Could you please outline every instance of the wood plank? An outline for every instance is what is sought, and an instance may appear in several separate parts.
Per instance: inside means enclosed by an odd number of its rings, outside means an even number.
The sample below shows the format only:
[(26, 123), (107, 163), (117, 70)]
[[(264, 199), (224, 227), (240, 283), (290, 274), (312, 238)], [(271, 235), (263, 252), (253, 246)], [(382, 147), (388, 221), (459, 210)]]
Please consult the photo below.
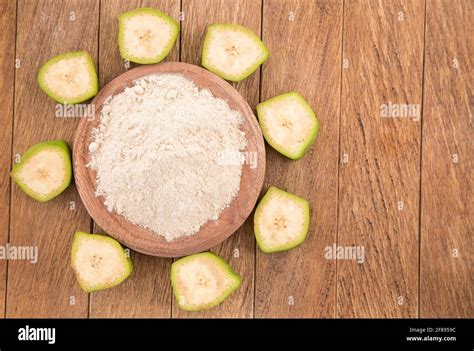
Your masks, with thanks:
[[(16, 185), (12, 188), (10, 241), (12, 245), (30, 245), (38, 247), (39, 256), (36, 265), (24, 260), (10, 260), (8, 268), (7, 304), (6, 317), (87, 317), (88, 298), (78, 285), (69, 264), (70, 250), (73, 234), (77, 230), (88, 230), (90, 226), (90, 219), (82, 205), (74, 186), (70, 186), (61, 196), (47, 203), (39, 203), (26, 196)], [(34, 1), (18, 0), (18, 28), (16, 58), (21, 59), (21, 67), (16, 70), (14, 136), (13, 137), (13, 154), (22, 154), (31, 145), (42, 141), (62, 138), (71, 143), (78, 120), (74, 118), (55, 118), (55, 102), (44, 94), (39, 88), (36, 82), (36, 75), (40, 66), (51, 57), (64, 52), (82, 49), (88, 51), (96, 59), (97, 43), (99, 2), (95, 0), (74, 0), (62, 1), (42, 0)], [(75, 203), (75, 210), (70, 209), (71, 200)]]
[[(260, 36), (261, 5), (260, 1), (244, 0), (233, 1), (219, 0), (203, 0), (199, 1), (183, 0), (184, 20), (183, 24), (182, 49), (181, 57), (183, 62), (200, 65), (201, 49), (207, 26), (213, 23), (235, 23), (243, 25), (251, 29)], [(235, 271), (239, 273), (243, 279), (241, 287), (230, 297), (219, 306), (207, 311), (196, 313), (182, 311), (173, 303), (173, 318), (189, 317), (198, 318), (247, 318), (253, 316), (255, 242), (253, 236), (253, 227), (251, 217), (241, 228), (222, 244), (210, 250), (227, 260)], [(233, 86), (245, 97), (253, 110), (258, 102), (260, 77), (259, 72), (255, 72), (252, 76)]]
[[(10, 198), (11, 184), (9, 174), (11, 168), (12, 152), (12, 135), (14, 107), (14, 65), (16, 34), (16, 0), (0, 0), (0, 27), (2, 29), (0, 37), (0, 106), (2, 106), (2, 114), (1, 118), (3, 127), (0, 130), (0, 163), (2, 166), (0, 176), (0, 245), (4, 245), (8, 242), (10, 219)], [(7, 260), (0, 260), (0, 317), (4, 317), (5, 313), (5, 301)]]
[[(172, 259), (159, 258), (145, 255), (132, 251), (131, 256), (134, 266), (134, 271), (129, 279), (115, 288), (91, 294), (91, 302), (90, 317), (95, 318), (124, 318), (169, 317), (171, 313), (171, 290), (169, 277)], [(126, 67), (118, 51), (117, 37), (118, 31), (117, 16), (121, 13), (140, 7), (152, 7), (164, 12), (176, 19), (179, 19), (180, 0), (152, 1), (142, 1), (138, 0), (130, 1), (111, 0), (101, 2), (100, 17), (99, 62), (99, 79), (102, 86), (117, 76), (126, 71)], [(179, 58), (179, 41), (166, 60), (176, 62)], [(94, 224), (94, 233), (103, 233), (102, 229)], [(131, 63), (130, 69), (138, 65)]]
[(303, 245), (291, 251), (267, 255), (257, 249), (256, 272), (256, 317), (330, 317), (334, 316), (335, 296), (335, 261), (325, 260), (324, 248), (336, 242), (338, 143), (341, 61), (342, 1), (272, 1), (264, 1), (263, 22), (263, 38), (272, 54), (262, 70), (262, 101), (279, 94), (294, 90), (298, 91), (306, 98), (317, 114), (320, 125), (318, 139), (302, 160), (290, 161), (267, 145), (267, 172), (266, 187), (273, 185), (308, 199), (311, 205), (311, 219), (308, 237)]
[(423, 121), (421, 251), (420, 302), (420, 318), (472, 318), (474, 314), (473, 281), (474, 265), (472, 252), (474, 227), (474, 207), (473, 196), (474, 182), (473, 173), (474, 163), (472, 155), (474, 137), (472, 124), (473, 82), (472, 74), (474, 39), (472, 24), (474, 5), (472, 1), (441, 1), (427, 1)]
[[(348, 162), (340, 165), (338, 246), (362, 246), (364, 250), (364, 263), (360, 264), (353, 260), (338, 260), (337, 317), (416, 317), (418, 304), (418, 247), (420, 160), (420, 123), (411, 118), (383, 118), (381, 107), (385, 104), (421, 104), (423, 52), (424, 6), (422, 0), (371, 1), (356, 0), (345, 2), (344, 15), (343, 56), (347, 66), (343, 71), (341, 128), (340, 137), (342, 155), (347, 155)], [(391, 116), (397, 116), (396, 111), (391, 111)]]

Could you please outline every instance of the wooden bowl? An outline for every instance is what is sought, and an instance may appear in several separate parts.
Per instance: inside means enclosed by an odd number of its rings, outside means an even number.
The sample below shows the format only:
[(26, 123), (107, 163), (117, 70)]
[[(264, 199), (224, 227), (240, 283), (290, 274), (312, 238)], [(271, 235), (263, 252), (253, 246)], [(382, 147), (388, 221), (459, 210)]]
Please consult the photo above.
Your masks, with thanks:
[[(94, 115), (89, 118), (82, 118), (75, 135), (73, 150), (73, 165), (75, 182), (81, 198), (89, 214), (102, 229), (124, 245), (134, 250), (150, 255), (166, 257), (177, 257), (205, 251), (225, 240), (239, 228), (250, 214), (257, 200), (263, 184), (265, 169), (265, 151), (263, 138), (257, 120), (245, 99), (227, 82), (206, 70), (197, 66), (176, 62), (168, 62), (155, 65), (140, 66), (119, 76), (103, 87), (91, 103), (95, 105)], [(217, 221), (210, 221), (203, 225), (199, 231), (193, 235), (181, 237), (171, 241), (166, 241), (164, 237), (128, 221), (123, 216), (108, 211), (104, 205), (103, 198), (95, 196), (96, 182), (96, 172), (85, 166), (89, 161), (89, 153), (88, 148), (91, 138), (91, 130), (100, 124), (100, 114), (104, 101), (110, 96), (120, 93), (128, 86), (132, 86), (134, 80), (145, 76), (161, 73), (175, 73), (180, 74), (193, 81), (200, 88), (208, 88), (214, 96), (225, 100), (233, 110), (240, 111), (246, 119), (241, 129), (246, 133), (247, 146), (245, 151), (257, 153), (257, 166), (252, 168), (247, 164), (243, 165), (240, 190), (228, 208), (224, 209)]]

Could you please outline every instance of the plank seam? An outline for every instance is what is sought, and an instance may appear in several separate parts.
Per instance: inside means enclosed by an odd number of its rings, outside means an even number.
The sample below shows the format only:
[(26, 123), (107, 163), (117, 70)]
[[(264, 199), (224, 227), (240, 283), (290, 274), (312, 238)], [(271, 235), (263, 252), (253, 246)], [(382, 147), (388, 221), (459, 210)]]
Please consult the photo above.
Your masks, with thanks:
[[(255, 314), (256, 308), (256, 300), (257, 292), (256, 294), (257, 284), (257, 245), (255, 242), (254, 247), (254, 259), (253, 266), (254, 264), (253, 285), (253, 305), (252, 318), (254, 319), (256, 318)], [(259, 68), (259, 78), (258, 99), (258, 103), (262, 102), (262, 97), (263, 75), (263, 63)], [(264, 10), (264, 0), (261, 0), (260, 17), (260, 38), (263, 42), (263, 32)]]
[(423, 131), (424, 109), (425, 83), (425, 74), (426, 52), (426, 39), (427, 17), (427, 1), (425, 0), (424, 3), (424, 18), (423, 41), (423, 51), (422, 74), (421, 110), (420, 127), (420, 156), (419, 163), (420, 167), (419, 186), (419, 214), (418, 251), (418, 299), (417, 318), (420, 318), (421, 312), (421, 245), (422, 233), (421, 235), (422, 227), (422, 194), (423, 156)]
[[(181, 20), (181, 18), (185, 18), (180, 16), (183, 12), (183, 0), (180, 0), (180, 8), (179, 12), (178, 17), (180, 24), (179, 42), (178, 51), (178, 58), (179, 62), (182, 62), (182, 54), (183, 30), (184, 20)], [(169, 319), (173, 319), (174, 298), (173, 295), (172, 287), (170, 285), (170, 302)], [(171, 259), (173, 264), (174, 260), (176, 259)]]
[[(97, 66), (96, 68), (97, 72), (97, 76), (100, 77), (100, 36), (101, 8), (102, 4), (101, 0), (98, 0), (99, 7), (98, 12), (98, 21), (97, 42)], [(87, 300), (88, 302), (87, 317), (85, 318), (90, 319), (91, 317), (92, 307), (92, 303), (93, 297), (92, 293), (87, 294), (88, 298)], [(90, 218), (90, 233), (94, 233), (94, 226), (95, 222), (91, 216)]]
[[(339, 208), (340, 186), (340, 170), (341, 164), (340, 160), (341, 146), (341, 131), (342, 109), (342, 100), (343, 82), (343, 78), (344, 46), (344, 16), (345, 0), (342, 0), (342, 12), (341, 35), (341, 55), (340, 78), (340, 87), (339, 110), (338, 140), (337, 161), (338, 166), (337, 169), (337, 195), (336, 218), (336, 247), (338, 247), (339, 241)], [(338, 318), (338, 313), (337, 315), (338, 307), (338, 260), (336, 256), (335, 263), (335, 297), (334, 302), (334, 318)]]
[(182, 29), (184, 22), (184, 20), (180, 20), (185, 18), (183, 16), (182, 18), (183, 10), (183, 0), (180, 0), (180, 7), (178, 16), (178, 20), (180, 24), (179, 38), (178, 57), (179, 62), (182, 62), (182, 47), (183, 31)]
[[(12, 167), (13, 161), (14, 132), (16, 109), (15, 110), (16, 102), (16, 68), (14, 65), (13, 86), (13, 97), (12, 116), (11, 139), (10, 168)], [(8, 223), (8, 227), (7, 244), (10, 240), (11, 228), (12, 209), (13, 191), (13, 184), (11, 176), (9, 180), (10, 188), (9, 214)], [(6, 260), (5, 275), (5, 279), (4, 312), (3, 317), (7, 319), (7, 306), (8, 284), (8, 278), (9, 260)], [(18, 0), (17, 0), (15, 6), (15, 29), (14, 52), (14, 60), (16, 60), (17, 47), (18, 25)]]

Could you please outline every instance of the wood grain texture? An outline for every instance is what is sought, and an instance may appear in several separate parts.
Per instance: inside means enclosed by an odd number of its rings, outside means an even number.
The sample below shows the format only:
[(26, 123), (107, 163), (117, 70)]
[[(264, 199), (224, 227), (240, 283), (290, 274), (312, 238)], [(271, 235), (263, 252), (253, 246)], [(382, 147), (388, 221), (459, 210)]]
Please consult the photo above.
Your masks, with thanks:
[[(134, 267), (134, 271), (129, 279), (115, 288), (92, 294), (90, 304), (90, 317), (105, 318), (120, 318), (135, 317), (142, 318), (151, 317), (166, 318), (171, 316), (171, 287), (169, 281), (169, 277), (171, 266), (171, 259), (153, 257), (132, 251), (131, 256)], [(152, 7), (164, 12), (175, 19), (179, 18), (180, 4), (179, 0), (132, 1), (108, 0), (101, 2), (100, 17), (99, 58), (99, 81), (102, 86), (127, 70), (118, 50), (117, 37), (118, 33), (117, 16), (121, 13), (140, 7)], [(179, 59), (179, 40), (166, 59), (167, 60), (175, 61)], [(94, 224), (94, 233), (103, 233), (102, 229)], [(132, 63), (130, 67), (137, 66)]]
[[(82, 205), (74, 186), (70, 186), (61, 196), (47, 203), (39, 203), (25, 195), (15, 184), (12, 190), (10, 239), (11, 245), (32, 245), (38, 247), (39, 255), (37, 264), (33, 264), (25, 260), (11, 260), (8, 266), (7, 317), (87, 317), (87, 296), (80, 288), (69, 265), (70, 251), (73, 235), (76, 230), (88, 230), (90, 226), (90, 219)], [(13, 154), (22, 153), (32, 145), (42, 141), (62, 138), (71, 142), (78, 120), (74, 118), (55, 118), (55, 109), (56, 103), (42, 92), (36, 83), (36, 75), (39, 67), (51, 57), (69, 51), (85, 49), (96, 59), (99, 2), (95, 0), (76, 0), (60, 1), (44, 0), (32, 1), (19, 0), (18, 5), (18, 25), (16, 57), (21, 61), (21, 66), (16, 70), (14, 131), (13, 138)], [(75, 210), (70, 210), (70, 201), (75, 203)], [(75, 21), (70, 21), (71, 12), (75, 13)]]
[(335, 294), (335, 262), (324, 259), (324, 248), (335, 243), (336, 236), (338, 137), (342, 19), (342, 1), (294, 1), (265, 1), (263, 15), (263, 40), (268, 46), (271, 56), (262, 69), (262, 101), (283, 93), (294, 90), (303, 95), (316, 112), (320, 125), (318, 137), (307, 154), (299, 161), (290, 161), (267, 145), (267, 187), (272, 185), (307, 199), (311, 206), (311, 217), (308, 237), (303, 245), (288, 252), (265, 254), (257, 249), (255, 317), (330, 317), (334, 316)]
[[(207, 26), (213, 23), (235, 23), (243, 25), (253, 30), (256, 34), (260, 36), (261, 5), (260, 1), (246, 0), (231, 1), (221, 0), (183, 0), (184, 21), (182, 31), (182, 47), (181, 58), (183, 62), (200, 64), (202, 45)], [(241, 275), (243, 279), (241, 286), (233, 295), (216, 308), (201, 313), (180, 311), (173, 303), (173, 318), (189, 317), (194, 318), (206, 317), (211, 318), (230, 318), (234, 317), (247, 318), (253, 316), (255, 240), (253, 236), (252, 214), (240, 229), (222, 244), (211, 250), (229, 262), (233, 269)], [(242, 95), (253, 109), (258, 104), (260, 75), (258, 71), (242, 82), (233, 85)]]
[(472, 113), (474, 98), (472, 73), (474, 46), (474, 34), (472, 26), (472, 17), (474, 13), (474, 3), (470, 1), (427, 1), (423, 123), (421, 250), (421, 287), (420, 318), (452, 317), (474, 318), (473, 278), (474, 274), (473, 249), (474, 221), (473, 215), (474, 211), (474, 163), (472, 155), (474, 148), (473, 120)]
[[(338, 245), (347, 246), (364, 246), (365, 263), (360, 264), (353, 260), (338, 260), (337, 317), (416, 317), (418, 300), (418, 250), (420, 159), (420, 123), (410, 118), (382, 118), (380, 107), (384, 104), (421, 104), (424, 14), (423, 1), (398, 0), (394, 1), (369, 1), (355, 0), (345, 2), (343, 56), (348, 65), (343, 71), (341, 130), (340, 134), (341, 154), (346, 154), (349, 162), (340, 165)], [(399, 210), (399, 203), (404, 207)]]
[[(0, 308), (9, 317), (88, 317), (194, 317), (473, 317), (473, 188), (472, 85), (473, 29), (469, 22), (474, 12), (472, 0), (426, 0), (410, 0), (326, 0), (264, 0), (261, 17), (261, 1), (193, 0), (18, 0), (18, 30), (14, 41), (16, 0), (0, 0), (0, 101), (2, 105), (0, 149), (0, 246), (9, 241), (15, 245), (39, 245), (39, 263), (0, 260)], [(217, 308), (204, 312), (186, 313), (173, 306), (169, 277), (171, 261), (132, 252), (135, 269), (131, 277), (115, 288), (91, 294), (88, 313), (88, 295), (81, 291), (69, 266), (69, 254), (73, 233), (77, 230), (89, 231), (91, 222), (73, 186), (50, 203), (40, 204), (26, 196), (8, 177), (12, 158), (37, 142), (55, 138), (71, 140), (79, 120), (54, 118), (55, 103), (38, 89), (35, 77), (38, 69), (49, 57), (70, 50), (87, 49), (97, 62), (101, 86), (127, 70), (118, 52), (116, 15), (143, 6), (155, 7), (178, 19), (180, 8), (184, 11), (181, 40), (166, 59), (198, 64), (206, 25), (224, 20), (244, 24), (260, 35), (260, 25), (272, 55), (263, 67), (262, 82), (259, 71), (235, 86), (253, 107), (259, 102), (259, 83), (263, 100), (292, 89), (304, 94), (314, 108), (321, 124), (319, 136), (308, 155), (296, 162), (285, 159), (267, 146), (267, 186), (274, 185), (308, 198), (312, 205), (312, 221), (308, 241), (300, 248), (281, 254), (265, 255), (257, 250), (256, 260), (252, 220), (248, 220), (238, 233), (212, 250), (227, 260), (244, 279), (241, 288)], [(423, 122), (380, 117), (380, 105), (387, 102), (421, 104), (423, 95)], [(331, 244), (365, 246), (365, 264), (347, 260), (327, 261), (323, 249)], [(13, 71), (13, 58), (21, 59), (21, 67)], [(346, 153), (349, 163), (337, 163)], [(75, 201), (76, 211), (69, 211), (70, 201)], [(96, 224), (92, 232), (104, 233)], [(71, 296), (75, 296), (75, 305), (69, 305)], [(76, 21), (68, 21), (72, 10)], [(287, 304), (291, 295), (295, 305)], [(9, 281), (5, 284), (5, 267)], [(403, 306), (397, 303), (403, 295)]]
[[(265, 173), (265, 148), (262, 134), (252, 110), (243, 97), (226, 81), (198, 66), (180, 62), (166, 62), (158, 64), (140, 66), (120, 75), (103, 87), (91, 103), (95, 108), (95, 118), (83, 118), (76, 131), (73, 148), (73, 159), (75, 183), (85, 207), (96, 223), (110, 235), (133, 250), (154, 256), (165, 257), (180, 257), (205, 251), (221, 243), (235, 232), (243, 223), (252, 211), (258, 198), (262, 186)], [(168, 241), (162, 236), (129, 221), (123, 216), (113, 212), (109, 212), (104, 204), (104, 197), (96, 197), (97, 179), (97, 172), (87, 167), (91, 160), (89, 149), (92, 132), (100, 126), (100, 115), (105, 102), (113, 96), (121, 93), (128, 87), (133, 86), (135, 81), (144, 77), (163, 73), (179, 74), (193, 82), (201, 89), (208, 89), (214, 97), (227, 102), (232, 110), (239, 111), (243, 118), (241, 129), (245, 135), (246, 143), (245, 152), (255, 155), (257, 166), (252, 168), (250, 164), (243, 164), (241, 173), (240, 188), (229, 206), (222, 210), (217, 220), (209, 221), (201, 226), (198, 232), (190, 236), (184, 236)]]
[[(2, 107), (2, 112), (1, 116), (2, 126), (0, 130), (0, 163), (1, 167), (0, 174), (0, 245), (4, 245), (8, 242), (10, 219), (10, 199), (11, 183), (9, 173), (11, 169), (12, 151), (12, 135), (14, 107), (14, 73), (15, 68), (14, 63), (16, 32), (16, 0), (0, 0), (0, 28), (2, 28), (0, 36), (0, 104)], [(0, 260), (0, 317), (3, 317), (5, 312), (5, 302), (7, 260)]]

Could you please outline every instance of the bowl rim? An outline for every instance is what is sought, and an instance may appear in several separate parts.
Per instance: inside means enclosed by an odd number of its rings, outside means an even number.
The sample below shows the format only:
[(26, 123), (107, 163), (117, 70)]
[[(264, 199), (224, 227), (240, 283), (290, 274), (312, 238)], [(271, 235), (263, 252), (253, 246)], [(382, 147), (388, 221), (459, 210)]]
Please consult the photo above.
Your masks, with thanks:
[[(127, 247), (139, 252), (153, 256), (168, 257), (179, 257), (207, 250), (224, 241), (240, 228), (251, 213), (259, 197), (264, 181), (266, 164), (264, 140), (255, 114), (241, 94), (227, 82), (214, 74), (198, 66), (180, 62), (166, 62), (157, 64), (140, 66), (132, 69), (116, 77), (104, 86), (90, 103), (95, 107), (91, 116), (81, 119), (75, 133), (73, 145), (73, 169), (75, 181), (80, 197), (88, 213), (101, 229)], [(95, 197), (96, 172), (87, 167), (89, 156), (88, 146), (90, 142), (91, 130), (100, 123), (100, 112), (103, 104), (108, 98), (121, 92), (127, 87), (132, 85), (134, 80), (145, 76), (162, 73), (173, 73), (180, 74), (193, 81), (200, 89), (207, 88), (217, 97), (226, 100), (230, 107), (241, 112), (245, 121), (242, 128), (246, 132), (247, 146), (245, 151), (255, 151), (257, 156), (257, 163), (255, 169), (245, 163), (242, 168), (240, 188), (236, 196), (227, 208), (223, 210), (217, 221), (209, 221), (196, 233), (190, 236), (183, 236), (167, 242), (164, 237), (128, 221), (124, 217), (113, 212), (109, 212), (104, 205), (102, 197)]]

